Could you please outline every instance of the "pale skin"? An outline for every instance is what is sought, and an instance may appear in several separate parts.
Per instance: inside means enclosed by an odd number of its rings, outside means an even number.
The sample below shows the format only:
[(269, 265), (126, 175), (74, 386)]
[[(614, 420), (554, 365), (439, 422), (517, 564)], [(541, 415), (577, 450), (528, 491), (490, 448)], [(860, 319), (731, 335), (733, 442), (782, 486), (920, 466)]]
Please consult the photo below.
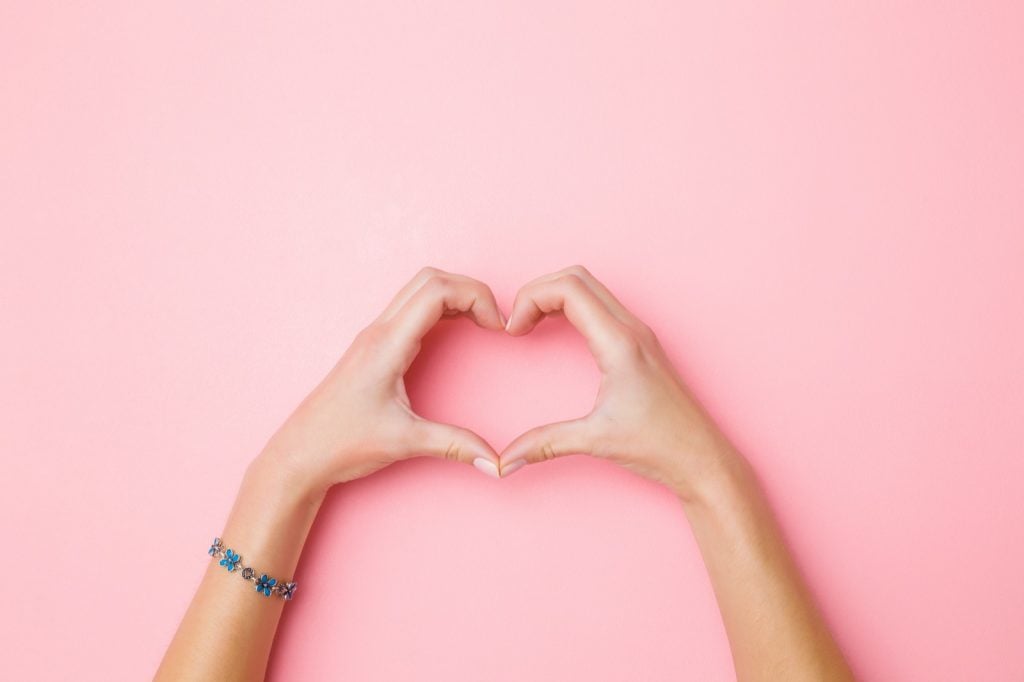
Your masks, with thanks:
[[(470, 464), (486, 474), (503, 478), (526, 466), (566, 455), (583, 454), (607, 459), (668, 487), (680, 500), (709, 573), (730, 644), (737, 680), (744, 682), (775, 680), (840, 682), (855, 679), (803, 581), (749, 463), (716, 426), (680, 378), (651, 328), (633, 315), (586, 268), (575, 266), (534, 279), (518, 291), (507, 323), (489, 287), (475, 279), (426, 267), (402, 288), (377, 319), (359, 333), (337, 364), (276, 432), (248, 468), (221, 536), (264, 574), (293, 577), (304, 542), (328, 489), (413, 456), (433, 456)], [(402, 378), (418, 353), (422, 337), (445, 316), (466, 316), (483, 328), (519, 337), (530, 332), (547, 315), (563, 314), (583, 335), (602, 375), (595, 406), (584, 417), (537, 427), (518, 436), (499, 454), (480, 436), (458, 426), (427, 421), (412, 411)], [(156, 680), (262, 679), (285, 600), (254, 594), (247, 584), (212, 560), (156, 674)]]

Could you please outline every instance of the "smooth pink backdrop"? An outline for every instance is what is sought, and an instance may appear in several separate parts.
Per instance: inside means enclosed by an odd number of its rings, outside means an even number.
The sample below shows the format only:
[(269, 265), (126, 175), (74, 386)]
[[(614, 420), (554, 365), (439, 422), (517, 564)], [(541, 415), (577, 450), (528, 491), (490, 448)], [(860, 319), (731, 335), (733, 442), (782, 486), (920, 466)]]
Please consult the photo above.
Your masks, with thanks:
[[(0, 512), (4, 518), (0, 678), (7, 680), (137, 680), (151, 677), (208, 561), (206, 545), (222, 527), (244, 468), (290, 411), (417, 268), (426, 263), (485, 279), (508, 311), (517, 286), (552, 269), (583, 262), (656, 329), (689, 381), (760, 471), (804, 572), (855, 667), (865, 680), (1024, 680), (1024, 313), (1024, 12), (1020, 3), (318, 3), (131, 3), (4, 2), (0, 9)], [(727, 643), (705, 572), (680, 507), (668, 492), (603, 462), (572, 456), (496, 482), (457, 464), (419, 458), (338, 490), (328, 499), (299, 566), (299, 597), (286, 610), (269, 671), (275, 680), (729, 680), (733, 676)], [(425, 415), (474, 427), (499, 449), (524, 428), (588, 411), (599, 377), (583, 343), (562, 319), (546, 322), (529, 338), (506, 339), (458, 319), (432, 332), (409, 379), (414, 403)]]

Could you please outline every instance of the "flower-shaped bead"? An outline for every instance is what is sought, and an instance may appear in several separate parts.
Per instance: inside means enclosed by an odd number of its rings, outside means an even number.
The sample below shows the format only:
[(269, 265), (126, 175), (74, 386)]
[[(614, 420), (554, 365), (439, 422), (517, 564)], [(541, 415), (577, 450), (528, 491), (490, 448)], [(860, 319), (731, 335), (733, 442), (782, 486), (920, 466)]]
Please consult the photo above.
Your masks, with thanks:
[(241, 558), (239, 554), (228, 548), (225, 553), (225, 557), (218, 563), (229, 571), (234, 571)]
[(277, 583), (276, 579), (270, 578), (264, 573), (256, 583), (256, 591), (262, 593), (266, 596), (270, 596), (274, 587)]
[(210, 556), (215, 556), (222, 548), (222, 541), (219, 537), (215, 538), (208, 551)]
[(278, 592), (285, 600), (289, 600), (293, 599), (295, 591), (297, 590), (297, 582), (288, 582), (278, 586)]

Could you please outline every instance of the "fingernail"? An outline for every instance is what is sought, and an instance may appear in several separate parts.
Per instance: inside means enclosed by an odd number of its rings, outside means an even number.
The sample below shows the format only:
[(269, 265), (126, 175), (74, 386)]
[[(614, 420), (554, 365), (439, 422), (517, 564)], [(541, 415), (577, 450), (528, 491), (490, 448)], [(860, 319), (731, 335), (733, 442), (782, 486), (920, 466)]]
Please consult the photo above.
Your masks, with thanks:
[(500, 478), (498, 467), (494, 463), (487, 459), (481, 457), (473, 460), (473, 466), (483, 473), (495, 478)]
[(511, 314), (508, 319), (506, 321), (504, 327), (505, 330), (507, 331), (509, 328), (511, 320)]
[(499, 318), (502, 325), (504, 327), (507, 329), (507, 320), (502, 312), (499, 309)]
[(518, 459), (502, 467), (500, 473), (502, 477), (506, 477), (517, 471), (527, 464), (526, 459)]

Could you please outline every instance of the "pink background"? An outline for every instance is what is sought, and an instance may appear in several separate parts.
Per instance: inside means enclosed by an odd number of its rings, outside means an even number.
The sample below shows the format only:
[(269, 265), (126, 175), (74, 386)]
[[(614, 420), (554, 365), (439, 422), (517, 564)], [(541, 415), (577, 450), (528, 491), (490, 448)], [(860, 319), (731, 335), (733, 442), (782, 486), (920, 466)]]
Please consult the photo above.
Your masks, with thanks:
[[(0, 10), (0, 507), (5, 527), (0, 679), (136, 680), (151, 677), (207, 563), (206, 545), (221, 529), (246, 462), (400, 286), (426, 263), (490, 282), (506, 312), (520, 283), (554, 269), (583, 262), (653, 326), (695, 389), (760, 471), (803, 569), (857, 671), (867, 680), (1024, 680), (1024, 582), (1022, 538), (1024, 460), (1024, 14), (1019, 3), (488, 3), (153, 4), (132, 1), (85, 9), (85, 3), (6, 2)], [(298, 569), (302, 591), (285, 613), (269, 674), (277, 680), (729, 680), (733, 674), (723, 627), (686, 520), (669, 492), (605, 463), (573, 456), (496, 481), (451, 463), (419, 458), (335, 491), (323, 510)], [(433, 331), (409, 379), (413, 403), (426, 415), (473, 427), (499, 449), (526, 427), (588, 411), (599, 377), (583, 343), (562, 319), (546, 322), (529, 338), (502, 338), (459, 319)]]

